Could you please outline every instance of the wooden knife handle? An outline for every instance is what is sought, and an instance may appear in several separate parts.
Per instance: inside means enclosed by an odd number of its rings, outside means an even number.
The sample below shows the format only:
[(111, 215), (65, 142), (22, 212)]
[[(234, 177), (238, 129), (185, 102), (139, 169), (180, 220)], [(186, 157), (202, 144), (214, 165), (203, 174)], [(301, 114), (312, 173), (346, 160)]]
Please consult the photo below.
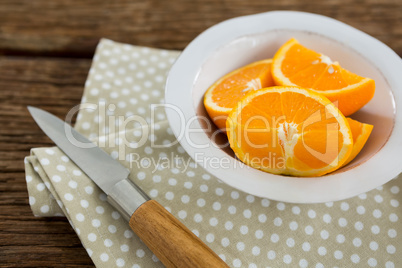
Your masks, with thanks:
[(228, 267), (219, 256), (215, 253), (202, 241), (162, 206), (154, 200), (149, 200), (140, 206), (131, 217), (129, 224), (132, 229), (148, 247), (159, 259), (166, 267), (183, 267), (187, 268), (191, 267), (210, 268)]

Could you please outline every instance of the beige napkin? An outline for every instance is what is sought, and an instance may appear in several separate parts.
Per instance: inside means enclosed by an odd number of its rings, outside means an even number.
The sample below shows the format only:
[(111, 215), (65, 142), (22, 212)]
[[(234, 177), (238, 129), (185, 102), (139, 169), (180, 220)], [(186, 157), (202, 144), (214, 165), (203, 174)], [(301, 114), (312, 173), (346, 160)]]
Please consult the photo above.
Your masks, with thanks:
[[(179, 52), (131, 46), (103, 39), (98, 45), (85, 87), (82, 103), (75, 128), (96, 142), (113, 157), (132, 170), (129, 178), (136, 183), (152, 198), (157, 200), (216, 252), (230, 267), (281, 267), (287, 265), (294, 267), (350, 267), (356, 265), (360, 267), (401, 267), (402, 234), (401, 179), (395, 179), (383, 186), (354, 198), (343, 201), (309, 205), (278, 202), (253, 196), (227, 186), (195, 164), (176, 141), (162, 108), (151, 109), (151, 104), (163, 103), (164, 87), (167, 72)], [(107, 203), (105, 194), (57, 148), (32, 148), (31, 155), (25, 159), (27, 184), (32, 212), (38, 216), (63, 216), (67, 217), (97, 267), (158, 267), (163, 266), (130, 229), (128, 224), (114, 208)], [(125, 120), (134, 117), (138, 120)]]

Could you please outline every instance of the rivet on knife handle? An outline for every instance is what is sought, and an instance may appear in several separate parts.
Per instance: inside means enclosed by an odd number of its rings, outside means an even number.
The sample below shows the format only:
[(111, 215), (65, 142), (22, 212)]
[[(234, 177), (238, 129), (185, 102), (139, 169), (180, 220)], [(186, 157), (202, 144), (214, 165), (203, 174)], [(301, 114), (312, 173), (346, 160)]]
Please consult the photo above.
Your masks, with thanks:
[(151, 200), (146, 202), (137, 209), (132, 216), (129, 222), (131, 228), (161, 261), (167, 267), (175, 267), (210, 268), (228, 267), (219, 256), (215, 253), (185, 226), (155, 200)]

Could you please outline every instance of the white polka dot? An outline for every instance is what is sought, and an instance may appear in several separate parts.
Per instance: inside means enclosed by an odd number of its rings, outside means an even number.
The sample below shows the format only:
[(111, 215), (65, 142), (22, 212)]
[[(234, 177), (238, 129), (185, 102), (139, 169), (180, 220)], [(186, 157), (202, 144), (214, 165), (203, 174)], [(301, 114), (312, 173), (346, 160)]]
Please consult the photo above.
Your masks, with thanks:
[(263, 198), (261, 201), (261, 205), (264, 207), (268, 207), (270, 205), (270, 201), (267, 199)]
[(264, 214), (260, 214), (258, 217), (259, 222), (264, 223), (267, 221), (267, 216)]
[(311, 247), (309, 242), (304, 242), (302, 245), (302, 249), (305, 251), (310, 251)]
[(76, 189), (78, 184), (77, 183), (76, 181), (70, 180), (68, 184), (70, 188), (75, 189)]
[(388, 260), (385, 264), (385, 268), (395, 268), (395, 264), (393, 262), (389, 261)]
[(394, 207), (399, 207), (399, 201), (394, 199), (393, 198), (390, 202), (391, 206)]
[(336, 260), (337, 258), (339, 260), (343, 258), (343, 253), (341, 251), (337, 250), (334, 252), (334, 256)]
[(388, 236), (391, 238), (395, 238), (397, 235), (397, 233), (395, 229), (389, 229), (388, 232)]
[(302, 268), (304, 268), (308, 267), (308, 263), (307, 260), (303, 259), (302, 258), (299, 262), (299, 266)]
[(56, 167), (58, 171), (61, 171), (62, 172), (66, 170), (65, 166), (61, 165), (57, 165), (57, 167)]
[(61, 177), (57, 175), (53, 175), (55, 176), (52, 176), (52, 181), (57, 183), (58, 182), (62, 181), (61, 180)]
[(388, 245), (386, 249), (389, 254), (393, 254), (397, 251), (396, 250), (395, 246), (391, 245)]
[(254, 246), (252, 249), (252, 253), (255, 257), (256, 256), (260, 255), (260, 248), (258, 246)]
[(109, 258), (108, 254), (104, 253), (103, 252), (100, 256), (100, 259), (104, 262), (108, 261), (109, 259)]
[(203, 219), (202, 215), (198, 213), (194, 215), (194, 221), (198, 223), (202, 221)]
[(85, 187), (85, 192), (88, 194), (92, 194), (93, 192), (93, 187), (89, 186)]
[(255, 201), (255, 197), (251, 195), (247, 195), (246, 197), (246, 201), (249, 203), (253, 203)]
[(371, 259), (368, 259), (368, 264), (370, 267), (374, 267), (377, 266), (377, 260), (373, 258), (369, 258)]
[(212, 243), (214, 241), (215, 237), (212, 233), (208, 233), (206, 237), (206, 241), (210, 243)]
[(104, 245), (107, 247), (111, 247), (113, 244), (113, 242), (109, 239), (105, 239), (104, 241)]
[(120, 250), (123, 252), (128, 252), (129, 250), (129, 246), (126, 244), (124, 244), (120, 246)]
[(212, 226), (216, 226), (218, 223), (218, 219), (214, 217), (209, 220), (209, 224)]
[(290, 255), (286, 254), (285, 256), (284, 254), (283, 261), (284, 263), (289, 264), (291, 263), (292, 259)]
[(294, 247), (295, 246), (295, 242), (293, 238), (288, 238), (286, 241), (287, 246), (290, 247)]
[(380, 195), (376, 195), (374, 198), (377, 203), (379, 203), (383, 202), (383, 197)]
[(76, 176), (81, 176), (82, 174), (83, 173), (79, 170), (73, 170), (73, 174)]
[(285, 204), (281, 202), (277, 203), (277, 206), (276, 206), (278, 210), (283, 211), (285, 208)]
[(187, 195), (183, 195), (181, 198), (182, 203), (186, 204), (190, 201), (190, 197)]
[(298, 223), (294, 221), (293, 221), (289, 224), (289, 228), (293, 231), (297, 230), (298, 226)]
[(380, 231), (380, 227), (377, 225), (373, 225), (371, 228), (371, 232), (374, 234), (378, 234)]
[(218, 202), (214, 202), (212, 206), (212, 208), (216, 211), (220, 210), (221, 208), (221, 204)]
[(344, 218), (340, 218), (338, 221), (339, 226), (341, 227), (345, 227), (347, 224), (347, 220)]
[[(61, 159), (62, 161), (67, 163), (68, 161), (69, 163), (69, 158), (68, 157), (63, 155), (62, 157), (61, 155)], [(84, 122), (84, 124), (85, 124), (85, 123)]]
[(42, 159), (40, 160), (42, 161), (40, 161), (42, 165), (49, 165), (50, 161), (48, 160), (50, 159), (44, 158)]
[(354, 226), (356, 230), (360, 231), (364, 228), (364, 224), (362, 222), (358, 221), (359, 222), (356, 222)]
[(301, 211), (299, 207), (297, 206), (293, 206), (292, 209), (292, 213), (296, 215), (299, 215)]
[(314, 210), (310, 209), (308, 212), (308, 217), (313, 219), (314, 218), (316, 217), (316, 212)]
[(233, 223), (231, 221), (227, 221), (225, 224), (225, 229), (228, 230), (232, 230), (233, 228)]
[(121, 258), (118, 258), (116, 261), (116, 265), (119, 267), (123, 267), (125, 265), (125, 261)]
[(248, 233), (248, 227), (246, 225), (242, 225), (240, 228), (240, 233), (244, 235)]
[(359, 263), (360, 262), (360, 258), (357, 254), (353, 254), (352, 256), (351, 254), (351, 261), (354, 263)]
[(236, 267), (241, 267), (242, 263), (240, 259), (234, 259), (233, 262), (233, 266)]
[(275, 233), (271, 235), (270, 239), (273, 243), (277, 243), (279, 240), (279, 235)]
[(235, 214), (236, 212), (236, 207), (232, 205), (228, 207), (228, 212), (231, 214)]
[(55, 151), (54, 153), (54, 150), (50, 149), (46, 149), (45, 152), (50, 155), (54, 155)]
[(329, 238), (329, 234), (328, 231), (324, 230), (323, 229), (320, 233), (321, 238), (325, 240)]
[(323, 220), (324, 222), (329, 224), (330, 222), (331, 224), (332, 218), (329, 214), (324, 214), (323, 216)]
[(29, 175), (25, 177), (26, 179), (27, 184), (28, 183), (32, 181), (32, 176), (29, 176)]
[(361, 215), (365, 213), (365, 207), (360, 205), (360, 207), (359, 205), (356, 209), (357, 213)]
[(133, 236), (133, 232), (130, 230), (125, 230), (124, 233), (124, 237), (129, 238), (131, 238)]
[(89, 202), (86, 200), (81, 200), (80, 203), (83, 208), (88, 208), (89, 206)]
[(392, 186), (390, 190), (392, 192), (390, 193), (396, 194), (400, 193), (398, 192), (400, 191), (398, 186)]
[(282, 219), (278, 217), (276, 217), (273, 222), (275, 226), (279, 226), (278, 227), (282, 225)]
[(76, 218), (79, 222), (83, 222), (85, 219), (84, 215), (80, 213), (78, 213), (77, 215), (76, 213)]
[(119, 212), (115, 211), (113, 211), (112, 214), (112, 218), (116, 220), (118, 220), (121, 216)]
[(305, 232), (307, 235), (311, 235), (312, 234), (314, 230), (312, 226), (309, 225), (305, 227)]
[(341, 234), (339, 234), (338, 236), (337, 234), (336, 241), (339, 243), (344, 243), (345, 241), (345, 236)]
[(354, 238), (352, 242), (355, 247), (360, 247), (362, 244), (362, 242), (360, 238)]
[(149, 193), (150, 197), (155, 198), (158, 194), (158, 190), (154, 189), (152, 189)]
[(40, 209), (42, 213), (48, 213), (49, 211), (49, 206), (47, 205), (43, 205), (43, 207), (42, 205)]
[(268, 259), (272, 260), (276, 258), (276, 252), (272, 250), (268, 251), (267, 255)]
[(342, 202), (340, 208), (341, 206), (341, 210), (345, 211), (349, 210), (349, 204), (346, 202)]
[(169, 193), (168, 191), (165, 195), (165, 198), (168, 200), (173, 200), (174, 196), (174, 193), (169, 191)]
[(378, 243), (374, 241), (371, 241), (369, 245), (369, 246), (371, 250), (376, 251), (378, 248)]
[(35, 204), (36, 202), (36, 201), (35, 197), (31, 196), (29, 196), (29, 203), (31, 206)]
[(97, 235), (93, 233), (89, 233), (91, 234), (88, 234), (88, 240), (92, 242), (96, 241), (97, 237)]
[(136, 252), (137, 257), (142, 258), (145, 256), (145, 251), (141, 249), (138, 249)]
[(389, 216), (389, 220), (392, 222), (397, 222), (398, 221), (398, 217), (395, 213), (391, 213)]
[(64, 198), (68, 201), (72, 201), (74, 198), (72, 194), (68, 193), (67, 192), (64, 196)]
[(322, 256), (326, 255), (327, 251), (325, 247), (321, 246), (318, 248), (318, 254)]
[(235, 191), (232, 191), (231, 194), (231, 198), (234, 199), (238, 199), (239, 197), (239, 192)]
[(243, 211), (243, 215), (244, 217), (249, 219), (250, 217), (251, 219), (252, 214), (250, 210), (248, 209), (247, 209)]
[(373, 212), (373, 216), (376, 218), (380, 218), (382, 216), (382, 212), (378, 209), (375, 209)]
[(207, 192), (208, 190), (208, 186), (204, 184), (200, 186), (200, 191), (203, 192)]
[(108, 231), (111, 233), (116, 233), (117, 229), (115, 225), (109, 225), (108, 227)]
[(36, 187), (38, 191), (43, 191), (45, 188), (45, 184), (43, 183), (39, 183)]
[(230, 242), (230, 240), (226, 237), (222, 239), (221, 242), (222, 246), (225, 247), (229, 246)]

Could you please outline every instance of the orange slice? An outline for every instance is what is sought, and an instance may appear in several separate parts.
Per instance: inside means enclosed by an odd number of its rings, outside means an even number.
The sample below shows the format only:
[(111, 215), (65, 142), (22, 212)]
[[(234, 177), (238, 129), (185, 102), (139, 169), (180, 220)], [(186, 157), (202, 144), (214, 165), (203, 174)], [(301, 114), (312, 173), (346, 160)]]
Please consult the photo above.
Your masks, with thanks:
[(367, 141), (372, 131), (373, 127), (373, 125), (362, 123), (358, 121), (354, 120), (350, 118), (347, 118), (352, 134), (353, 140), (353, 148), (351, 153), (349, 157), (343, 165), (344, 166), (351, 162), (359, 153), (362, 149)]
[(258, 61), (235, 70), (227, 74), (214, 83), (206, 92), (204, 98), (204, 105), (210, 117), (218, 128), (225, 130), (227, 116), (240, 99), (251, 91), (254, 91), (265, 87), (274, 86), (271, 71), (271, 59)]
[(333, 102), (337, 103), (338, 107), (343, 114), (347, 116), (357, 111), (370, 101), (374, 95), (375, 89), (375, 82), (371, 79), (362, 77), (342, 68), (338, 62), (333, 62), (329, 57), (304, 47), (295, 39), (291, 39), (278, 50), (273, 59), (272, 70), (273, 77), (277, 85), (292, 86), (298, 86), (312, 89), (324, 95)]
[(351, 130), (346, 119), (334, 104), (322, 95), (311, 90), (298, 87), (285, 87), (279, 86), (262, 89), (251, 93), (241, 99), (229, 115), (227, 122), (227, 132), (230, 145), (238, 158), (247, 165), (271, 173), (298, 176), (319, 176), (333, 171), (342, 166), (352, 152), (353, 142)]

